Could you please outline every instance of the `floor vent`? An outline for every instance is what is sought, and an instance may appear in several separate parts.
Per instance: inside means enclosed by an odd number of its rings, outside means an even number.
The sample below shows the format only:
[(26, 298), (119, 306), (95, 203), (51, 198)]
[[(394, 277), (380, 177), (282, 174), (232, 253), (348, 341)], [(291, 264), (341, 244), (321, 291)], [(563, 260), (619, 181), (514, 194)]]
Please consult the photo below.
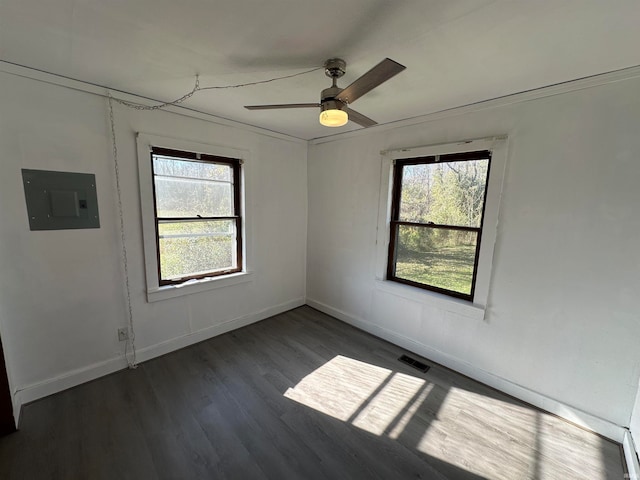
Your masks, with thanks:
[(417, 360), (406, 355), (402, 355), (402, 356), (398, 358), (398, 360), (410, 366), (419, 370), (424, 373), (426, 373), (430, 368), (429, 366)]

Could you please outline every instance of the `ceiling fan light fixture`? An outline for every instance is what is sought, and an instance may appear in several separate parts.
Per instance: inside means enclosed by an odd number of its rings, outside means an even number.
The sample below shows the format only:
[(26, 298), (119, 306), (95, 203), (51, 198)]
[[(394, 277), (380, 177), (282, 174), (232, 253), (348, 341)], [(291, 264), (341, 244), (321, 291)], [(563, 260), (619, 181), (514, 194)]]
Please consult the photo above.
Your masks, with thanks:
[(345, 125), (348, 121), (348, 114), (340, 108), (343, 103), (331, 100), (330, 100), (324, 102), (321, 106), (321, 111), (319, 120), (322, 125), (329, 127), (339, 127)]
[(320, 112), (319, 120), (322, 125), (329, 127), (339, 127), (345, 125), (348, 121), (348, 114), (341, 110), (335, 109), (331, 109)]

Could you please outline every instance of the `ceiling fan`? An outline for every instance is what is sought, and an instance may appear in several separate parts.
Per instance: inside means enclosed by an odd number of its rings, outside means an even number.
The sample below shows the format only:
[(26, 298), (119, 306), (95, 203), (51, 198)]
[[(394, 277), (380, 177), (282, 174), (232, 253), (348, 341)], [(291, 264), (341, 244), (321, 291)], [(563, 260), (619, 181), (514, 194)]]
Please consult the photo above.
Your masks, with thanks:
[(281, 104), (269, 105), (255, 105), (245, 106), (246, 109), (255, 110), (301, 108), (315, 108), (320, 107), (320, 124), (330, 127), (337, 127), (345, 125), (349, 119), (365, 128), (378, 124), (375, 121), (350, 108), (348, 106), (362, 96), (380, 85), (405, 69), (406, 67), (388, 58), (384, 60), (343, 89), (337, 86), (337, 79), (343, 76), (346, 70), (346, 63), (343, 59), (335, 58), (326, 61), (324, 65), (326, 75), (332, 79), (332, 87), (322, 90), (320, 103)]

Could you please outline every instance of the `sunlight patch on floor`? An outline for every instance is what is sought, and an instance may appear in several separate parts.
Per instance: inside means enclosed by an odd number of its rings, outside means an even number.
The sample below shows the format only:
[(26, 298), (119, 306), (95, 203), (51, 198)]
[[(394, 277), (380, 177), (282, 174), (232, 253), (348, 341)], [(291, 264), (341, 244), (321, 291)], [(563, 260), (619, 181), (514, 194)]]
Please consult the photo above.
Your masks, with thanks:
[(408, 407), (402, 416), (398, 420), (396, 424), (392, 426), (388, 433), (388, 436), (393, 439), (398, 439), (399, 436), (405, 429), (418, 412), (418, 411), (433, 388), (433, 384), (428, 384), (422, 389), (417, 397)]
[(416, 447), (417, 450), (463, 469), (484, 478), (494, 480), (520, 478), (523, 471), (532, 473), (537, 461), (536, 444), (537, 436), (536, 412), (528, 407), (456, 387), (450, 387), (444, 400), (439, 415), (439, 421), (433, 422), (424, 432)]
[[(303, 378), (294, 388), (290, 388), (284, 393), (286, 397), (333, 417), (352, 424), (377, 435), (383, 435), (388, 428), (400, 428), (405, 408), (415, 402), (415, 397), (425, 384), (425, 380), (343, 356), (337, 356)], [(392, 424), (398, 417), (401, 421)]]
[(357, 416), (351, 423), (356, 426), (376, 435), (387, 435), (392, 431), (401, 431), (399, 423), (404, 419), (403, 425), (407, 424), (408, 418), (405, 410), (414, 407), (415, 397), (421, 395), (426, 381), (400, 373), (394, 373), (382, 388), (372, 398), (364, 399)]
[[(548, 479), (573, 478), (585, 469), (577, 461), (589, 466), (588, 471), (597, 472), (605, 479), (607, 469), (599, 448), (601, 440), (594, 436), (580, 442), (573, 426), (556, 417), (542, 413), (535, 409), (489, 391), (476, 391), (458, 385), (433, 383), (421, 378), (392, 370), (344, 356), (338, 355), (306, 376), (294, 387), (287, 390), (283, 396), (375, 435), (390, 438), (455, 468), (465, 471), (477, 478), (492, 480), (523, 478)], [(575, 448), (578, 441), (582, 455), (571, 455), (571, 462), (565, 459), (566, 452)]]

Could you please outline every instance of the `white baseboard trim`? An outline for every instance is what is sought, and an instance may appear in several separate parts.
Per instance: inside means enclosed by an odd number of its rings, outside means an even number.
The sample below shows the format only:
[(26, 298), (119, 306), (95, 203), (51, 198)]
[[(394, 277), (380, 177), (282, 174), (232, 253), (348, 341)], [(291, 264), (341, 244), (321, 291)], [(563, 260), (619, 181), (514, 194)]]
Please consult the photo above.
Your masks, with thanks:
[(147, 347), (137, 350), (137, 357), (139, 362), (143, 362), (185, 347), (251, 324), (298, 307), (305, 305), (305, 299), (299, 298), (241, 317), (216, 325), (179, 337)]
[(622, 443), (629, 476), (627, 477), (632, 480), (640, 480), (640, 464), (638, 456), (638, 452), (636, 449), (636, 445), (630, 432), (630, 431), (625, 429), (624, 438)]
[(18, 427), (20, 419), (22, 404), (18, 399), (18, 395), (14, 392), (12, 396), (12, 403), (14, 420), (16, 428)]
[[(13, 397), (14, 417), (18, 427), (22, 406), (39, 399), (115, 372), (128, 367), (125, 357), (116, 357), (111, 359), (93, 364), (82, 368), (70, 371), (56, 377), (16, 389)], [(299, 298), (240, 317), (179, 337), (154, 345), (137, 350), (137, 358), (139, 362), (145, 361), (248, 325), (301, 306), (305, 304), (305, 298)]]
[(22, 406), (39, 399), (48, 396), (120, 370), (126, 368), (127, 364), (126, 360), (121, 357), (117, 357), (81, 368), (70, 371), (56, 377), (20, 388), (14, 393), (14, 412), (17, 416), (16, 421), (16, 426), (19, 426), (19, 418)]
[(310, 306), (360, 329), (424, 357), (498, 390), (599, 434), (622, 444), (625, 428), (609, 421), (592, 415), (531, 390), (483, 370), (462, 360), (389, 330), (356, 317), (341, 310), (332, 307), (319, 301), (307, 298), (306, 303)]

